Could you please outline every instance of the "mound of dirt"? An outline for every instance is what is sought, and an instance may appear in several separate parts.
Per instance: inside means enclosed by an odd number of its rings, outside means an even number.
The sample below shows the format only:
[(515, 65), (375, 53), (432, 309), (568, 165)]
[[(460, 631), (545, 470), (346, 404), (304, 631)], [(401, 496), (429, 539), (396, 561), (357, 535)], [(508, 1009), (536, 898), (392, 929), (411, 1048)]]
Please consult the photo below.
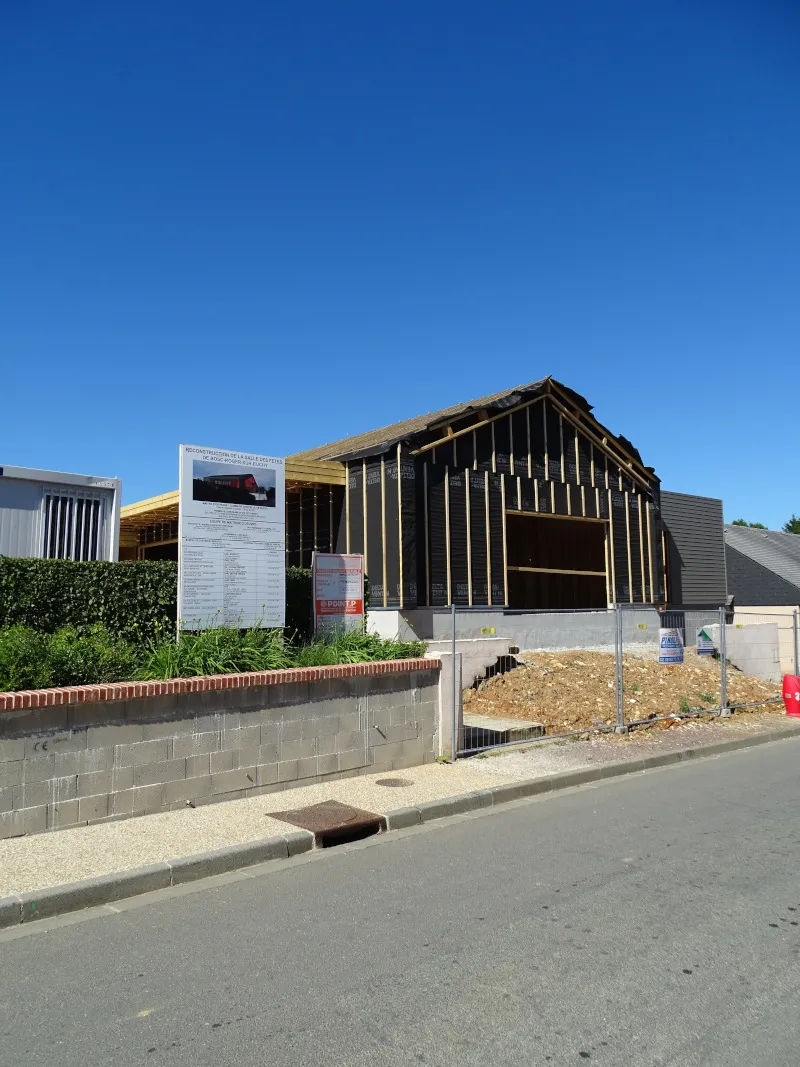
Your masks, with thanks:
[[(565, 733), (600, 725), (613, 725), (616, 720), (614, 655), (609, 653), (571, 651), (527, 653), (518, 667), (503, 675), (499, 675), (464, 693), (464, 715), (474, 714), (539, 722), (545, 725), (547, 734)], [(626, 655), (623, 660), (625, 717), (628, 722), (695, 709), (720, 706), (720, 663), (712, 657), (699, 657), (687, 648), (684, 665), (662, 666), (655, 660)], [(732, 705), (760, 701), (780, 695), (780, 685), (763, 682), (728, 667), (728, 703)]]

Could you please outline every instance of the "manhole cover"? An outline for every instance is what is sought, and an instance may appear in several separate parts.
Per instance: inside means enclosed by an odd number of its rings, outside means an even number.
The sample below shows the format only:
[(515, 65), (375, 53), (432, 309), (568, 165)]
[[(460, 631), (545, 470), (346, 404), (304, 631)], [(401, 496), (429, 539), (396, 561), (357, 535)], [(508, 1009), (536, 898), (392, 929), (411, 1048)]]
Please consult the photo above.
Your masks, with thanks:
[(357, 841), (386, 829), (386, 819), (381, 815), (353, 807), (334, 800), (329, 800), (298, 809), (285, 811), (267, 812), (269, 816), (314, 832), (316, 844), (320, 847), (327, 847), (352, 841)]
[(386, 787), (395, 788), (409, 787), (414, 784), (413, 781), (396, 777), (391, 777), (383, 779), (376, 780), (375, 784)]

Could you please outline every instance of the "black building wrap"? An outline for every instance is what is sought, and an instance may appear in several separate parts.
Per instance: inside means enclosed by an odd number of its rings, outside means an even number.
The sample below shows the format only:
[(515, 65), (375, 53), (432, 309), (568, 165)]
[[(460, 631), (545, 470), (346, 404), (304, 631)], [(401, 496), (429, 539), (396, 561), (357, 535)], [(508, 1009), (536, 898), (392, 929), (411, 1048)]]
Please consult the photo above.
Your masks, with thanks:
[(489, 474), (490, 539), (491, 581), (491, 599), (493, 605), (503, 605), (505, 601), (505, 566), (503, 501), (502, 480), (505, 476)]
[(489, 599), (487, 552), (487, 489), (485, 472), (469, 472), (470, 500), (470, 516), (471, 569), (473, 605), (488, 605)]
[(417, 474), (414, 459), (406, 453), (401, 453), (400, 458), (401, 534), (402, 574), (402, 587), (403, 607), (414, 607), (420, 602), (424, 603), (424, 599), (418, 600), (417, 547), (417, 538), (424, 512), (420, 512), (419, 521), (417, 514)]
[(452, 601), (463, 606), (469, 604), (469, 578), (467, 548), (466, 472), (460, 471), (452, 471), (448, 473), (449, 481), (449, 510), (451, 579)]
[(438, 465), (428, 467), (428, 503), (430, 582), (430, 606), (445, 606), (448, 602), (447, 549), (446, 510), (445, 503), (445, 468)]
[(400, 543), (398, 466), (396, 456), (392, 458), (386, 457), (384, 464), (385, 534), (386, 606), (391, 607), (399, 607), (401, 598), (400, 581)]
[(364, 488), (363, 465), (361, 460), (348, 464), (349, 522), (350, 544), (350, 552), (356, 554), (364, 554)]
[(382, 520), (382, 478), (380, 457), (370, 457), (366, 463), (366, 522), (367, 544), (366, 549), (367, 563), (366, 567), (370, 581), (370, 595), (372, 606), (379, 607), (384, 604), (383, 549)]

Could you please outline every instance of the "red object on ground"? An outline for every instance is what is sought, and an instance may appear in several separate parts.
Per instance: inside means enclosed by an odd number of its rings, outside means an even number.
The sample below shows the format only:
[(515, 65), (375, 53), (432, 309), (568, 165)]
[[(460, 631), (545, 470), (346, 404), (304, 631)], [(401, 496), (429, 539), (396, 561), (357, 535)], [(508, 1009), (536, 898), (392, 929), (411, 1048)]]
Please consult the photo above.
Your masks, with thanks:
[(785, 675), (783, 681), (783, 687), (782, 694), (786, 710), (786, 715), (796, 717), (800, 717), (800, 677), (789, 675)]

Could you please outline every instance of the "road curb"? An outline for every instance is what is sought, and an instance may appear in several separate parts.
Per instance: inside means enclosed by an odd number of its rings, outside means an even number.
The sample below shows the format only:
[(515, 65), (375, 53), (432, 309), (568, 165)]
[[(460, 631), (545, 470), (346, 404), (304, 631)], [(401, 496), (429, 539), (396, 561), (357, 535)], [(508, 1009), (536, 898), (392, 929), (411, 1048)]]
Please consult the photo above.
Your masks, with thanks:
[[(315, 849), (314, 836), (310, 831), (298, 831), (179, 858), (74, 883), (0, 898), (0, 930), (37, 920), (105, 904), (118, 900), (279, 859), (286, 859)], [(397, 830), (526, 798), (700, 758), (706, 758), (800, 735), (799, 723), (766, 733), (706, 744), (702, 746), (503, 784), (451, 797), (396, 809), (385, 814), (387, 831)]]
[(285, 859), (311, 850), (314, 846), (314, 835), (307, 831), (300, 830), (286, 834), (179, 858), (78, 882), (15, 895), (0, 900), (0, 930), (21, 924), (104, 904), (136, 895), (183, 884), (199, 879), (263, 863), (273, 859)]
[(450, 798), (397, 809), (386, 814), (387, 830), (399, 829), (432, 821), (455, 814), (463, 813), (612, 778), (659, 768), (694, 759), (706, 758), (800, 735), (800, 723), (766, 733), (711, 743), (691, 749), (686, 749), (606, 764), (500, 785)]

